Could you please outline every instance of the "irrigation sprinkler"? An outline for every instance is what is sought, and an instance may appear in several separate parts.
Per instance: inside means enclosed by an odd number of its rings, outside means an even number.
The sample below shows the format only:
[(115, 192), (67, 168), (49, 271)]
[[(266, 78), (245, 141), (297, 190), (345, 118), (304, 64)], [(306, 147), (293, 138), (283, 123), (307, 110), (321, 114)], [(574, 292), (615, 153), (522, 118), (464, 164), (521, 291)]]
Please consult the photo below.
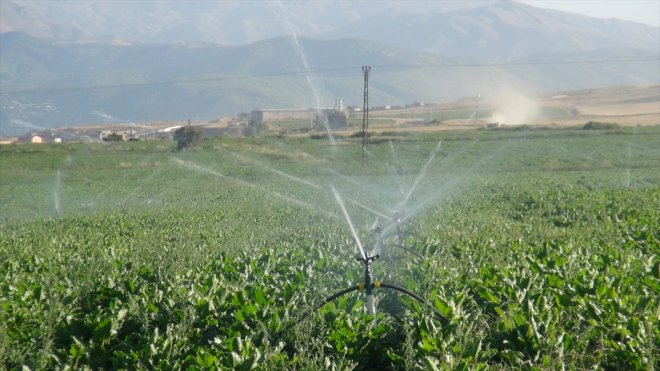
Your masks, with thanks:
[(373, 280), (373, 273), (371, 267), (371, 263), (377, 259), (380, 255), (371, 256), (370, 257), (368, 253), (364, 258), (356, 257), (356, 261), (362, 261), (365, 267), (363, 287), (366, 291), (367, 306), (367, 310), (368, 314), (373, 315), (375, 314), (375, 304), (373, 296), (373, 290), (377, 285), (380, 286), (379, 282)]
[[(390, 209), (386, 215), (358, 202), (352, 199), (353, 205), (357, 206), (374, 214), (381, 220), (386, 220), (385, 226), (380, 226), (377, 221), (371, 229), (376, 235), (376, 245), (374, 249), (375, 252), (381, 251), (382, 247), (386, 245), (397, 247), (414, 255), (419, 259), (423, 259), (423, 256), (411, 249), (405, 246), (405, 241), (407, 236), (416, 236), (416, 234), (405, 230), (402, 224), (413, 216), (406, 213), (406, 207), (420, 182), (426, 177), (429, 168), (438, 154), (443, 141), (439, 141), (431, 152), (427, 160), (421, 168), (409, 190), (406, 192), (399, 176), (399, 172), (393, 164), (389, 166), (391, 172), (399, 188), (401, 195), (401, 200), (394, 209)], [(388, 141), (394, 160), (398, 162), (398, 157), (394, 149), (392, 142)], [(384, 242), (395, 236), (394, 242), (390, 243)]]
[[(374, 249), (375, 252), (382, 251), (383, 246), (392, 246), (403, 250), (413, 255), (422, 261), (425, 257), (412, 249), (405, 246), (405, 240), (406, 236), (416, 236), (415, 233), (404, 231), (402, 224), (402, 219), (398, 216), (399, 212), (395, 212), (395, 219), (390, 219), (390, 222), (387, 226), (383, 227), (376, 223), (370, 230), (376, 235), (376, 241)], [(395, 241), (389, 243), (385, 242), (392, 236), (396, 236)], [(387, 231), (392, 228), (396, 228), (393, 232), (388, 233)]]
[[(384, 245), (394, 246), (414, 255), (420, 259), (425, 259), (421, 254), (405, 246), (407, 236), (416, 234), (405, 230), (404, 223), (412, 218), (414, 211), (410, 214), (406, 213), (407, 206), (416, 189), (427, 173), (430, 166), (439, 152), (441, 142), (438, 143), (417, 175), (410, 189), (406, 192), (395, 168), (390, 168), (397, 182), (401, 196), (401, 200), (393, 210), (386, 207), (387, 211), (378, 210), (352, 198), (347, 199), (352, 205), (367, 211), (376, 216), (376, 221), (369, 229), (375, 236), (374, 249), (370, 252), (365, 250), (357, 231), (346, 208), (343, 198), (331, 182), (330, 187), (335, 199), (343, 214), (359, 251), (359, 255), (354, 258), (364, 266), (364, 280), (356, 285), (345, 288), (326, 297), (313, 307), (303, 313), (299, 320), (295, 321), (289, 325), (292, 325), (299, 322), (332, 301), (356, 291), (365, 291), (365, 301), (367, 314), (372, 316), (376, 314), (375, 290), (383, 288), (397, 291), (414, 299), (425, 307), (429, 307), (443, 323), (447, 323), (447, 319), (433, 307), (428, 304), (421, 296), (405, 288), (374, 279), (372, 265), (379, 257)], [(285, 326), (281, 331), (286, 331), (290, 326)], [(390, 141), (390, 146), (395, 156), (392, 146)]]
[(367, 313), (371, 316), (376, 314), (374, 295), (374, 289), (386, 288), (396, 290), (413, 298), (422, 304), (427, 306), (427, 302), (420, 296), (404, 288), (391, 284), (381, 282), (373, 278), (372, 263), (379, 258), (379, 254), (371, 256), (367, 253), (364, 257), (360, 256), (355, 257), (355, 261), (361, 261), (364, 265), (364, 281), (360, 283), (337, 292), (325, 298), (311, 310), (316, 311), (324, 306), (328, 303), (354, 291), (358, 291), (365, 290), (366, 296)]
[(378, 254), (373, 255), (364, 252), (359, 243), (360, 250), (363, 255), (356, 256), (355, 260), (363, 263), (364, 267), (364, 281), (356, 285), (351, 286), (326, 297), (316, 305), (306, 311), (295, 320), (283, 326), (279, 332), (280, 336), (287, 331), (293, 326), (301, 322), (306, 318), (323, 307), (327, 304), (341, 297), (356, 291), (365, 290), (367, 313), (373, 317), (376, 313), (376, 307), (374, 297), (374, 290), (383, 288), (397, 291), (414, 299), (425, 307), (430, 308), (440, 322), (444, 325), (448, 324), (449, 320), (445, 317), (435, 308), (419, 295), (405, 288), (392, 284), (382, 282), (373, 278), (372, 263), (380, 257)]
[(425, 300), (417, 294), (398, 286), (390, 284), (385, 284), (373, 279), (372, 263), (381, 256), (377, 254), (372, 255), (366, 252), (362, 244), (341, 197), (333, 185), (330, 185), (336, 200), (342, 211), (350, 228), (355, 241), (360, 253), (354, 260), (361, 261), (364, 265), (364, 281), (357, 285), (347, 288), (327, 297), (312, 310), (316, 310), (328, 303), (342, 296), (354, 291), (361, 290), (366, 290), (366, 301), (368, 314), (373, 315), (376, 313), (375, 304), (373, 293), (373, 289), (384, 288), (390, 288), (410, 296), (422, 303), (426, 304)]
[[(411, 249), (405, 246), (405, 239), (407, 235), (417, 235), (414, 233), (405, 231), (403, 227), (403, 223), (406, 219), (404, 209), (396, 209), (392, 211), (391, 210), (392, 216), (387, 215), (363, 204), (353, 199), (349, 199), (353, 205), (361, 208), (374, 214), (378, 219), (370, 229), (376, 236), (376, 243), (373, 251), (377, 252), (382, 250), (383, 245), (398, 247), (414, 255), (419, 259), (423, 259), (423, 256)], [(396, 236), (395, 242), (386, 244), (385, 240), (392, 236)], [(382, 227), (378, 221), (383, 219), (386, 220), (386, 226)], [(391, 228), (395, 228), (394, 232), (388, 232)]]

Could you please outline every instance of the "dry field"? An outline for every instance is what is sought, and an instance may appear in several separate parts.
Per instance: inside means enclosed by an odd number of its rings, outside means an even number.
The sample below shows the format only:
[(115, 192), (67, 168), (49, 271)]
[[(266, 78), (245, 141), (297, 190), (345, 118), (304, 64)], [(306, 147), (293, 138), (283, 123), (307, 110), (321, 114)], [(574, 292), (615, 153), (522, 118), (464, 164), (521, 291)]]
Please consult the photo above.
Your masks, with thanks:
[[(557, 120), (557, 124), (567, 126), (581, 124), (587, 121), (595, 121), (613, 123), (621, 125), (660, 125), (660, 85), (641, 87), (624, 87), (584, 90), (555, 95), (542, 101), (541, 104), (549, 106), (568, 107), (574, 107), (578, 113), (578, 117)], [(551, 121), (546, 119), (545, 122)]]
[[(660, 125), (660, 85), (648, 86), (603, 88), (555, 93), (537, 97), (521, 96), (511, 96), (481, 99), (478, 103), (476, 99), (463, 99), (452, 103), (432, 104), (419, 107), (382, 111), (370, 111), (370, 118), (377, 123), (370, 126), (374, 131), (395, 129), (413, 131), (459, 130), (483, 128), (491, 122), (509, 126), (524, 125), (534, 125), (552, 127), (562, 127), (581, 126), (591, 121), (616, 124), (624, 126), (639, 126)], [(450, 118), (461, 115), (466, 117)], [(431, 117), (437, 121), (431, 122)]]

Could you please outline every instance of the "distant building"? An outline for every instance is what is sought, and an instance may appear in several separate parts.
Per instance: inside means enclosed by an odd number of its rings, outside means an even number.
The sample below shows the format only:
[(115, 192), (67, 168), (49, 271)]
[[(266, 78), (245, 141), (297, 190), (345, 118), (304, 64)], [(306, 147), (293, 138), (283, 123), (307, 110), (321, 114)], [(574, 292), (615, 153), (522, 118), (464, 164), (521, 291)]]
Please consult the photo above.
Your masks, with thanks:
[(251, 112), (250, 117), (251, 121), (274, 122), (278, 121), (301, 120), (312, 120), (314, 116), (315, 110), (311, 109), (256, 109)]
[(33, 143), (38, 144), (55, 142), (56, 138), (60, 138), (60, 135), (55, 132), (51, 130), (43, 130), (38, 132), (34, 132), (19, 137), (18, 140), (19, 142), (28, 143)]
[(30, 133), (31, 134), (27, 134), (19, 136), (16, 141), (18, 143), (28, 143), (41, 144), (47, 142), (47, 135), (42, 134)]

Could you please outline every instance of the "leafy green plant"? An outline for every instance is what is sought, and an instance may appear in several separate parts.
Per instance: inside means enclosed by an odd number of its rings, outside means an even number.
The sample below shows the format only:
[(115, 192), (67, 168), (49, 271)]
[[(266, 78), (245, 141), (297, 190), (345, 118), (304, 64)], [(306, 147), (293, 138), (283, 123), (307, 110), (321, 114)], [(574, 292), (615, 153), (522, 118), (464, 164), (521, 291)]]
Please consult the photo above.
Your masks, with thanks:
[[(355, 159), (361, 141), (349, 138), (336, 153), (308, 138), (209, 139), (203, 149), (172, 154), (169, 144), (160, 142), (119, 143), (115, 146), (77, 145), (57, 147), (0, 146), (2, 162), (0, 244), (0, 357), (5, 368), (240, 369), (476, 369), (563, 368), (652, 369), (657, 364), (658, 316), (660, 281), (658, 210), (660, 172), (657, 166), (658, 129), (644, 129), (644, 136), (622, 129), (614, 135), (539, 130), (405, 135), (398, 144), (400, 160), (395, 170), (381, 159), (391, 156), (389, 143), (372, 143), (370, 168), (362, 168)], [(378, 315), (367, 316), (362, 291), (354, 292), (309, 313), (325, 296), (362, 282), (362, 268), (352, 260), (355, 248), (350, 232), (338, 213), (333, 198), (322, 192), (330, 166), (359, 184), (349, 190), (362, 197), (347, 204), (367, 247), (375, 246), (378, 238), (368, 231), (374, 218), (356, 202), (396, 203), (381, 186), (396, 176), (413, 184), (430, 151), (442, 138), (442, 160), (429, 166), (427, 178), (418, 184), (419, 195), (435, 195), (408, 224), (404, 245), (422, 258), (401, 249), (385, 250), (372, 272), (378, 280), (404, 287), (424, 297), (427, 305), (382, 288), (375, 291)], [(60, 170), (61, 219), (52, 216), (56, 171)], [(371, 186), (366, 194), (358, 187), (368, 181)], [(272, 167), (290, 176), (276, 175)]]

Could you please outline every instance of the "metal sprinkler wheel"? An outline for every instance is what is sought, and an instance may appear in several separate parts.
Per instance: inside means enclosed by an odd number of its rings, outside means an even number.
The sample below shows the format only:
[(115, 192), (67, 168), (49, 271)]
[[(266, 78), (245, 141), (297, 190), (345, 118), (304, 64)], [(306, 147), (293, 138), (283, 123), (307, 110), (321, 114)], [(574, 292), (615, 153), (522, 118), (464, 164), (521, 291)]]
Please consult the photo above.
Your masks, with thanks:
[(396, 290), (413, 298), (422, 304), (427, 305), (426, 301), (420, 296), (404, 288), (391, 284), (384, 283), (373, 279), (373, 274), (371, 265), (375, 260), (379, 258), (379, 255), (370, 256), (367, 254), (364, 258), (360, 256), (356, 257), (355, 260), (363, 262), (364, 266), (364, 282), (362, 282), (357, 285), (339, 291), (327, 297), (321, 302), (314, 307), (312, 311), (315, 311), (321, 308), (328, 303), (354, 291), (365, 290), (366, 294), (367, 313), (373, 316), (376, 312), (373, 294), (374, 289), (385, 288)]

